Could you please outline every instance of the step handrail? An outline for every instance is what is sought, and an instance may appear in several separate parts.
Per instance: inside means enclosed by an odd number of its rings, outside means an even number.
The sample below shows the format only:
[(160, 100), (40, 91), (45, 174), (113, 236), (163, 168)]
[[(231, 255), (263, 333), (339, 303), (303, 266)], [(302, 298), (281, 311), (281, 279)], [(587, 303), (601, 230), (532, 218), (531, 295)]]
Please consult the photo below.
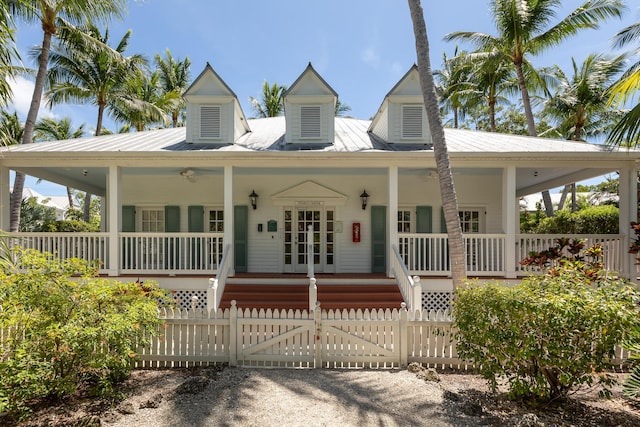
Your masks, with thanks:
[(407, 303), (407, 309), (411, 311), (421, 310), (422, 306), (422, 287), (419, 276), (412, 277), (400, 254), (396, 245), (392, 245), (391, 270), (405, 302)]
[(227, 244), (224, 249), (222, 257), (218, 267), (217, 273), (215, 278), (209, 278), (209, 286), (207, 289), (207, 310), (217, 312), (223, 295), (230, 268), (228, 261), (227, 263), (228, 254), (232, 244)]

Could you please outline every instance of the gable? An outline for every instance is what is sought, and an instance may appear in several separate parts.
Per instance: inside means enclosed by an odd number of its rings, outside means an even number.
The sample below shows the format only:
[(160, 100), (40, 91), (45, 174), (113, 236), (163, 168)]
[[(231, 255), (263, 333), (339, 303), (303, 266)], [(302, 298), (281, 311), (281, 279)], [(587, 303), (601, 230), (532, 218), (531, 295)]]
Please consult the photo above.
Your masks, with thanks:
[(371, 133), (393, 144), (412, 144), (431, 145), (431, 136), (423, 98), (417, 66), (414, 65), (388, 93), (373, 119), (369, 128)]
[(274, 205), (279, 206), (291, 205), (296, 202), (304, 201), (317, 202), (322, 202), (336, 206), (344, 205), (348, 197), (343, 194), (311, 181), (306, 181), (295, 186), (282, 191), (271, 196), (272, 201)]
[(186, 124), (187, 130), (186, 139), (187, 143), (232, 144), (241, 136), (250, 131), (246, 119), (235, 94), (226, 84), (207, 62), (204, 69), (184, 94), (187, 116)]
[(334, 142), (335, 134), (335, 128), (334, 119), (337, 96), (335, 92), (309, 64), (305, 70), (284, 94), (285, 117), (286, 125), (285, 142), (290, 144), (294, 143), (301, 144), (330, 144)]

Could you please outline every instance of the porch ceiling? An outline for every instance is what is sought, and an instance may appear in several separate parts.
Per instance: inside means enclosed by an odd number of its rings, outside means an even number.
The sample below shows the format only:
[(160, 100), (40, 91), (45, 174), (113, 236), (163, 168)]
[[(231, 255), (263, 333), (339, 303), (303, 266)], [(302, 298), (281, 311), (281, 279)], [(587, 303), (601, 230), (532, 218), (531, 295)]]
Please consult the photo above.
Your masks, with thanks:
[[(516, 171), (516, 189), (518, 197), (615, 172), (615, 168), (542, 167), (518, 167)], [(106, 194), (108, 175), (108, 167), (83, 166), (67, 166), (61, 167), (39, 166), (16, 168), (28, 175), (101, 196)], [(260, 175), (277, 173), (283, 175), (329, 175), (338, 173), (343, 175), (360, 176), (386, 174), (386, 169), (380, 168), (317, 168), (299, 167), (279, 168), (245, 168), (241, 167), (234, 169), (234, 173), (241, 175)], [(169, 167), (122, 167), (122, 174), (132, 176), (174, 175), (179, 176), (182, 171), (189, 170), (197, 176), (210, 175), (223, 175), (223, 169), (218, 167), (191, 167), (187, 164), (181, 166)], [(500, 175), (503, 169), (495, 168), (454, 168), (454, 175), (475, 176)], [(438, 178), (434, 168), (399, 168), (400, 176), (422, 175), (432, 179)]]

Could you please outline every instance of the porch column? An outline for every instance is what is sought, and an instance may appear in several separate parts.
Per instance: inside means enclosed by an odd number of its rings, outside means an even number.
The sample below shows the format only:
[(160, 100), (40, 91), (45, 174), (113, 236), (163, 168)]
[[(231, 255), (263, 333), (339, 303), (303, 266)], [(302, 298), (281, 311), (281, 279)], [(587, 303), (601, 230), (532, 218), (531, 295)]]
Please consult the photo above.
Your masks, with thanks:
[(121, 258), (121, 247), (119, 238), (119, 234), (121, 229), (121, 167), (111, 165), (109, 167), (107, 187), (108, 216), (109, 250), (109, 259), (108, 272), (109, 276), (118, 276)]
[(392, 268), (392, 259), (393, 255), (392, 246), (398, 244), (398, 229), (397, 222), (398, 200), (398, 166), (389, 166), (388, 171), (388, 211), (387, 215), (388, 225), (388, 233), (389, 241), (387, 247), (387, 277), (393, 277)]
[(516, 278), (516, 247), (516, 236), (519, 226), (519, 221), (517, 221), (519, 214), (519, 209), (516, 197), (516, 166), (508, 166), (503, 169), (502, 186), (502, 230), (505, 235), (504, 262), (505, 278)]
[(235, 275), (235, 267), (233, 246), (234, 226), (234, 216), (233, 193), (233, 166), (224, 166), (224, 227), (223, 246), (225, 249), (227, 245), (231, 245), (231, 249), (227, 255), (226, 261), (229, 268), (229, 275)]
[(635, 239), (635, 235), (630, 228), (630, 222), (638, 222), (637, 213), (637, 204), (638, 200), (637, 191), (637, 170), (633, 167), (620, 168), (619, 175), (619, 232), (622, 236), (621, 241), (621, 263), (620, 267), (622, 276), (630, 279), (635, 280), (636, 276), (636, 255), (628, 254), (628, 250), (631, 241)]
[(0, 230), (7, 232), (10, 228), (10, 169), (5, 167), (0, 167)]

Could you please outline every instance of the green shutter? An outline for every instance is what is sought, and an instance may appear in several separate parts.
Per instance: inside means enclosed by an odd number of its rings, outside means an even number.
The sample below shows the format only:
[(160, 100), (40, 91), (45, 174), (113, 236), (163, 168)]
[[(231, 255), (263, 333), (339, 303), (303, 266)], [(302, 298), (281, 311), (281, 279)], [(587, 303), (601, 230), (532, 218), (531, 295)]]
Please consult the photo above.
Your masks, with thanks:
[[(169, 238), (165, 238), (165, 262), (166, 268), (171, 269), (179, 268), (181, 260), (180, 257), (180, 245), (178, 239)], [(180, 232), (180, 206), (165, 206), (165, 232)]]
[[(199, 233), (204, 232), (204, 207), (199, 205), (188, 206), (188, 232)], [(189, 259), (191, 260), (191, 268), (195, 270), (204, 268), (204, 258), (202, 248), (202, 243), (200, 239), (191, 239)]]
[(416, 233), (432, 233), (432, 206), (416, 206)]
[(180, 232), (180, 206), (165, 206), (165, 232)]
[(248, 206), (234, 206), (234, 267), (236, 272), (248, 272)]
[(386, 241), (386, 206), (371, 206), (371, 239), (372, 245), (371, 249), (372, 271), (373, 273), (382, 272), (386, 272), (386, 250), (387, 246)]
[[(136, 251), (136, 247), (131, 238), (124, 238), (121, 251), (122, 260), (121, 268), (126, 269), (130, 269), (135, 268)], [(121, 227), (123, 232), (135, 232), (135, 206), (122, 206)]]
[(204, 232), (204, 210), (203, 206), (194, 205), (188, 207), (188, 232)]
[(122, 206), (122, 211), (121, 224), (122, 232), (135, 232), (135, 206)]

